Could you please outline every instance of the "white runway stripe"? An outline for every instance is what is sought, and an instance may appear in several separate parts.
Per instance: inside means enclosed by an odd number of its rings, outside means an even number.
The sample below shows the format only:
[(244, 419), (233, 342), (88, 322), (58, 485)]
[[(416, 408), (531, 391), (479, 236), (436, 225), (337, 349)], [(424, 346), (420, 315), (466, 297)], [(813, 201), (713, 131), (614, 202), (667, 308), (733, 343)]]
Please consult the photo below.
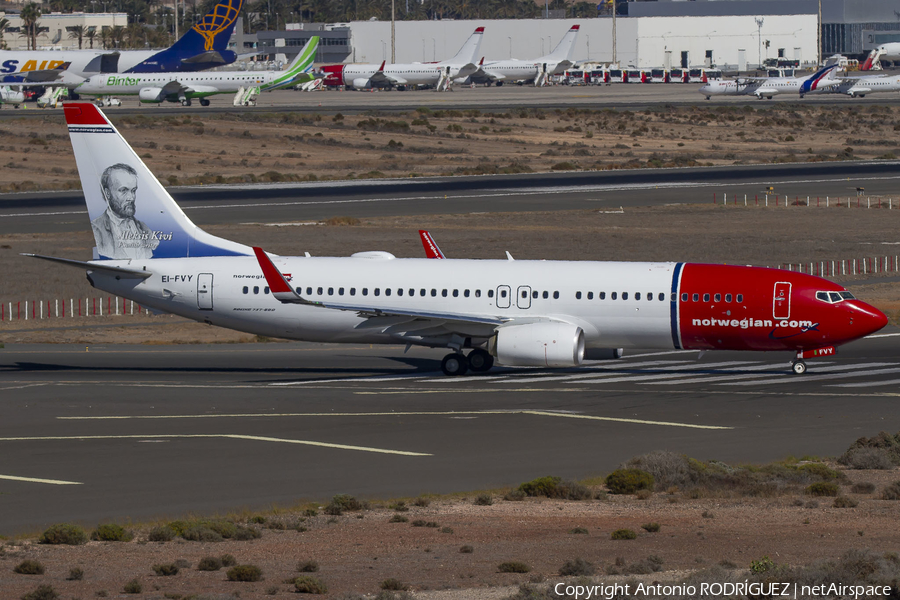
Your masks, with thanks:
[(83, 485), (83, 483), (79, 482), (49, 479), (22, 477), (6, 475), (0, 475), (0, 480), (6, 480), (23, 482), (34, 483), (39, 483), (55, 485)]
[[(602, 383), (625, 382), (637, 382), (690, 377), (697, 375), (693, 371), (705, 369), (714, 369), (718, 367), (731, 366), (738, 364), (755, 364), (745, 361), (727, 361), (729, 362), (715, 363), (697, 364), (686, 366), (675, 366), (656, 369), (656, 371), (670, 371), (665, 373), (657, 373), (645, 375), (629, 375), (609, 378), (582, 380), (581, 383)], [(671, 371), (679, 371), (674, 374)]]
[(826, 387), (854, 388), (871, 387), (875, 387), (900, 384), (900, 379), (887, 380), (870, 382), (861, 382), (842, 384), (832, 384)]
[[(677, 363), (689, 363), (693, 361), (675, 361), (668, 360), (664, 361), (649, 361), (625, 364), (621, 363), (605, 366), (592, 367), (596, 371), (590, 372), (578, 372), (565, 375), (557, 375), (549, 374), (546, 376), (534, 376), (510, 377), (502, 381), (519, 383), (553, 381), (571, 381), (595, 377), (616, 375), (618, 371), (626, 370), (635, 368), (662, 365), (673, 365)], [(602, 371), (614, 371), (606, 374)], [(492, 380), (498, 382), (501, 380)]]
[[(895, 373), (900, 372), (900, 367), (888, 369), (880, 369), (851, 372), (841, 372), (823, 375), (816, 373), (809, 372), (804, 376), (798, 376), (786, 373), (785, 375), (776, 378), (735, 383), (722, 383), (717, 385), (727, 386), (732, 385), (739, 386), (766, 385), (782, 383), (806, 383), (845, 378), (877, 376), (877, 375)], [(858, 369), (868, 369), (874, 366), (879, 366), (893, 363), (869, 363), (871, 364), (854, 365), (843, 370)], [(833, 371), (839, 370), (836, 366)]]
[(732, 374), (717, 376), (707, 376), (703, 374), (699, 374), (695, 377), (673, 381), (669, 381), (647, 384), (650, 385), (678, 385), (694, 383), (702, 383), (722, 381), (733, 381), (739, 379), (746, 379), (764, 377), (768, 374), (762, 373), (749, 374), (744, 371), (760, 371), (767, 370), (771, 371), (779, 369), (781, 365), (775, 364), (765, 364), (743, 367), (738, 367), (734, 369), (723, 369), (727, 372), (732, 372)]

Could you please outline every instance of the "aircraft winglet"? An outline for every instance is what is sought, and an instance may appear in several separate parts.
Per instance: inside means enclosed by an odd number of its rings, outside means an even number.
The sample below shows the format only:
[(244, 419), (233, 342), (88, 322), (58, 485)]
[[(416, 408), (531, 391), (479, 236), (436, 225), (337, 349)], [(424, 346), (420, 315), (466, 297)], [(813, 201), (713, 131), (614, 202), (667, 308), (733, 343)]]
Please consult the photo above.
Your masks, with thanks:
[(265, 277), (266, 281), (273, 296), (282, 303), (309, 304), (315, 304), (304, 299), (292, 288), (285, 277), (275, 266), (265, 251), (258, 247), (252, 247)]
[(378, 70), (380, 72), (384, 70), (386, 64), (386, 60), (383, 60), (383, 61)]
[(446, 258), (444, 254), (440, 249), (429, 232), (426, 230), (419, 230), (419, 234), (428, 259), (442, 259)]

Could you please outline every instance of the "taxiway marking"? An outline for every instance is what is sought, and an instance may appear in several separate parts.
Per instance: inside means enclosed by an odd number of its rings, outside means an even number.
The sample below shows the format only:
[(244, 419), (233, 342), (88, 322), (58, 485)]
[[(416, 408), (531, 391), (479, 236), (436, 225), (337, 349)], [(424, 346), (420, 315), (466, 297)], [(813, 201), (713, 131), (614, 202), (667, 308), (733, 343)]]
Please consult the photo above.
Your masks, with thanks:
[(0, 480), (6, 480), (24, 482), (49, 484), (54, 485), (83, 485), (83, 483), (79, 482), (59, 480), (38, 478), (25, 477), (6, 475), (0, 475)]

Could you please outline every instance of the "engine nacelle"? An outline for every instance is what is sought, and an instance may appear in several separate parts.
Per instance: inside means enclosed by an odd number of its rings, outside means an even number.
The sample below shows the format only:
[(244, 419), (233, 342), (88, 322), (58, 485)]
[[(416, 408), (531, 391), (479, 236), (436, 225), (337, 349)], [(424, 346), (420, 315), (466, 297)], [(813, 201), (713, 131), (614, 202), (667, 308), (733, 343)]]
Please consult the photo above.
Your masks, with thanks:
[(491, 344), (491, 350), (501, 365), (511, 366), (571, 367), (582, 364), (585, 350), (584, 333), (580, 327), (568, 323), (558, 322), (541, 322), (519, 325), (514, 325), (499, 328)]
[(367, 78), (355, 78), (352, 82), (353, 87), (356, 89), (367, 89), (371, 88), (370, 80)]
[(5, 103), (18, 105), (25, 102), (25, 97), (23, 92), (10, 89), (0, 89), (0, 102)]
[(162, 89), (157, 87), (150, 87), (146, 88), (142, 88), (139, 92), (139, 100), (143, 103), (160, 103), (163, 101), (162, 94)]

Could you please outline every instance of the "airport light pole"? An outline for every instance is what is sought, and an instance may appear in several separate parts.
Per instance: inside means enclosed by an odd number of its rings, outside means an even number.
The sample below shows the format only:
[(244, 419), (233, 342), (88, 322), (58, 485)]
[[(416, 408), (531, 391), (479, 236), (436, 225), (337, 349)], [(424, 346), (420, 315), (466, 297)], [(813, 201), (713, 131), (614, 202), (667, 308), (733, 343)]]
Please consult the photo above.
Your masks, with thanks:
[(512, 52), (512, 37), (510, 36), (508, 36), (509, 42), (509, 57), (511, 60)]
[(822, 4), (821, 0), (818, 0), (818, 7), (817, 30), (817, 66), (823, 65), (822, 31)]
[(761, 28), (763, 24), (764, 20), (762, 17), (754, 19), (758, 27), (758, 41), (759, 45), (758, 52), (758, 69), (762, 68), (761, 50), (762, 46), (761, 37)]
[(617, 29), (616, 24), (617, 0), (612, 0), (612, 63), (617, 65), (617, 48), (616, 35)]
[(395, 52), (395, 0), (391, 0), (391, 54), (392, 64), (396, 63)]

